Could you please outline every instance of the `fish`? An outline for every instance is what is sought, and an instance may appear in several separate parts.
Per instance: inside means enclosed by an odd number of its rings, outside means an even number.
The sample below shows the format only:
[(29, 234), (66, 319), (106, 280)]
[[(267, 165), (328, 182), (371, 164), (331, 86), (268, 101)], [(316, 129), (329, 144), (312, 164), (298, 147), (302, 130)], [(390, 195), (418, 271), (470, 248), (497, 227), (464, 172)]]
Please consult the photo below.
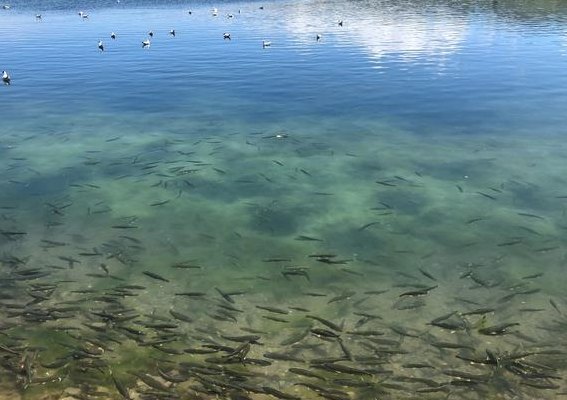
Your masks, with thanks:
[(557, 304), (553, 299), (549, 299), (549, 302), (552, 306), (560, 315), (562, 314)]
[(374, 225), (380, 224), (380, 221), (374, 221), (369, 223), (368, 223), (364, 225), (357, 229), (358, 231), (362, 231)]
[(154, 279), (166, 282), (170, 282), (169, 280), (159, 275), (149, 271), (143, 271), (143, 275), (144, 274), (149, 277), (153, 279)]
[(439, 286), (437, 285), (433, 285), (435, 286), (428, 287), (421, 289), (416, 290), (407, 292), (405, 292), (399, 295), (399, 297), (413, 296), (417, 296), (426, 295), (431, 291), (437, 288)]
[(276, 389), (270, 387), (264, 386), (262, 386), (262, 389), (265, 394), (268, 394), (280, 399), (285, 400), (301, 400), (301, 397), (282, 392)]
[(342, 332), (343, 330), (340, 326), (334, 323), (323, 318), (312, 315), (307, 315), (306, 318), (312, 319), (317, 321), (321, 323), (331, 329), (338, 332)]
[(150, 204), (151, 207), (160, 206), (164, 205), (170, 202), (172, 200), (163, 200), (165, 201), (161, 201), (155, 202)]
[(497, 198), (491, 195), (487, 194), (483, 192), (477, 191), (476, 193), (483, 196), (483, 197), (493, 200), (497, 200)]
[(484, 335), (494, 336), (499, 335), (501, 335), (509, 333), (507, 328), (520, 325), (519, 323), (505, 323), (501, 324), (478, 329), (478, 332)]
[(545, 220), (545, 218), (541, 216), (535, 214), (527, 213), (518, 213), (516, 214), (522, 216), (526, 217), (538, 219), (543, 220)]
[(335, 297), (334, 297), (328, 301), (328, 304), (344, 300), (349, 299), (357, 293), (354, 291), (347, 291), (342, 294)]
[(303, 241), (315, 241), (322, 242), (323, 240), (318, 238), (310, 237), (312, 236), (298, 235), (300, 236), (296, 236), (294, 240)]
[(533, 279), (538, 278), (544, 275), (544, 273), (542, 272), (538, 273), (537, 273), (530, 275), (525, 276), (520, 279)]
[(256, 305), (255, 307), (259, 309), (274, 313), (279, 314), (285, 315), (289, 314), (289, 311), (274, 307), (268, 306), (262, 306)]
[(169, 310), (169, 313), (176, 319), (184, 322), (191, 323), (193, 322), (193, 319), (186, 315), (179, 312), (173, 310)]
[(478, 315), (482, 315), (494, 312), (496, 310), (492, 308), (481, 308), (470, 311), (461, 313), (460, 314), (461, 316)]
[(418, 268), (418, 269), (422, 274), (423, 275), (428, 278), (434, 281), (437, 281), (437, 279), (431, 274), (427, 271), (422, 268)]
[(317, 379), (324, 381), (326, 381), (326, 378), (321, 375), (318, 374), (309, 370), (302, 369), (298, 368), (289, 368), (288, 371), (294, 374)]

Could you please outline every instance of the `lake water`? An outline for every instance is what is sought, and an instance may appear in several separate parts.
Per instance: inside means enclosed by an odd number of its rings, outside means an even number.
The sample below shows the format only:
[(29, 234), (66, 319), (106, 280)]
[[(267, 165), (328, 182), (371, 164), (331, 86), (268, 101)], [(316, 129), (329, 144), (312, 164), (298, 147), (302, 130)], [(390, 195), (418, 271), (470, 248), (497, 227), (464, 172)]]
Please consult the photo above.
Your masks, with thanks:
[(0, 70), (8, 70), (12, 80), (0, 89), (0, 399), (375, 399), (556, 399), (566, 395), (567, 307), (566, 288), (567, 240), (567, 3), (560, 1), (287, 1), (257, 2), (37, 1), (19, 0), (0, 10)]

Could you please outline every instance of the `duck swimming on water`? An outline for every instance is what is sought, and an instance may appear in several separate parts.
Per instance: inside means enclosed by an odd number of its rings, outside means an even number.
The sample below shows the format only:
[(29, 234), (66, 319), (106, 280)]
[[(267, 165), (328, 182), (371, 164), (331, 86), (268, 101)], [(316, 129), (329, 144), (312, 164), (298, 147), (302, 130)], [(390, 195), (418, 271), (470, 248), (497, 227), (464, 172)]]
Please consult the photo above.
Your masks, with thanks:
[(2, 80), (5, 85), (10, 85), (11, 82), (11, 78), (7, 71), (3, 70), (5, 71), (2, 71)]
[(147, 40), (142, 41), (142, 46), (143, 48), (148, 47), (150, 47), (151, 43), (149, 39), (145, 39)]
[(263, 40), (262, 42), (262, 46), (263, 48), (268, 47), (272, 46), (271, 45), (271, 41)]
[(98, 48), (102, 51), (104, 51), (104, 47), (103, 42), (99, 40), (98, 44)]

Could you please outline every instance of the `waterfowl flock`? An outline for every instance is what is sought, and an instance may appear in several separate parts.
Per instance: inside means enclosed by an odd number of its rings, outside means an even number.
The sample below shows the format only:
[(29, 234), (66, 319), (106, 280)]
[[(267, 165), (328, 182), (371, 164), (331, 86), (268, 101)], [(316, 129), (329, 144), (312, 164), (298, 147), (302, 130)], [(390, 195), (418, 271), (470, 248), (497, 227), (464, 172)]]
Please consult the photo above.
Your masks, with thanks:
[[(147, 32), (148, 38), (142, 41), (142, 48), (149, 48), (151, 44), (151, 40), (155, 33), (151, 30)], [(78, 11), (77, 13), (81, 19), (89, 19), (89, 14), (84, 11)], [(266, 48), (271, 47), (272, 43), (270, 40), (262, 40), (262, 48)], [(105, 49), (104, 44), (100, 39), (97, 44), (97, 48), (103, 53)], [(216, 18), (219, 15), (219, 11), (216, 7), (211, 9), (211, 15)], [(228, 32), (223, 33), (223, 38), (227, 40), (231, 40), (231, 34)], [(176, 31), (174, 28), (169, 31), (169, 36), (176, 37)], [(1, 9), (8, 10), (12, 8), (9, 4), (4, 4)], [(115, 32), (111, 32), (110, 37), (112, 40), (116, 40), (117, 36)], [(41, 14), (36, 14), (35, 18), (39, 21), (43, 19)], [(229, 13), (225, 16), (230, 19), (234, 18), (234, 13)], [(315, 36), (316, 41), (320, 41), (322, 37), (320, 33)], [(187, 12), (188, 16), (193, 14), (193, 10), (188, 10)], [(339, 26), (343, 26), (343, 22), (341, 19), (338, 23)], [(10, 81), (9, 78), (3, 82), (8, 85)], [(259, 6), (258, 10), (264, 10), (264, 6)], [(239, 9), (237, 14), (241, 14), (241, 10)], [(116, 1), (119, 3), (119, 0)]]

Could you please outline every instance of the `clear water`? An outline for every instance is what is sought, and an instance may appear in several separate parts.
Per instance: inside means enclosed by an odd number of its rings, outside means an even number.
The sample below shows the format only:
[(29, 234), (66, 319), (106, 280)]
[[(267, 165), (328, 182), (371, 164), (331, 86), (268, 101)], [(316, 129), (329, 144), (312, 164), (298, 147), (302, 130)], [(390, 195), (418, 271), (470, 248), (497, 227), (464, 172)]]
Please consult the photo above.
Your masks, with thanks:
[[(0, 12), (0, 68), (10, 71), (11, 85), (0, 86), (0, 288), (0, 346), (2, 395), (6, 398), (96, 398), (121, 398), (112, 376), (141, 398), (269, 398), (269, 387), (300, 398), (472, 398), (556, 398), (565, 392), (566, 310), (564, 266), (567, 223), (564, 132), (567, 125), (567, 8), (563, 2), (318, 1), (236, 2), (39, 2), (19, 0)], [(233, 363), (226, 348), (212, 354), (194, 354), (183, 350), (242, 345), (234, 336), (259, 334), (245, 358)], [(158, 368), (187, 378), (156, 395), (135, 373), (146, 373), (160, 380)], [(330, 329), (309, 314), (344, 326), (339, 339), (321, 340), (316, 329)], [(289, 368), (303, 368), (320, 375), (325, 380), (290, 373)], [(496, 336), (482, 329), (517, 322)], [(456, 311), (442, 322), (458, 325), (441, 327), (430, 321)], [(323, 370), (314, 363), (325, 357), (348, 359), (328, 361)], [(337, 365), (358, 369), (353, 372), (328, 371)], [(151, 29), (154, 33), (150, 48), (141, 48)], [(191, 324), (170, 313), (170, 309), (191, 317)], [(255, 358), (272, 362), (267, 366), (253, 364)], [(236, 386), (245, 371), (247, 387)], [(296, 360), (273, 359), (278, 352)], [(48, 364), (61, 359), (67, 362), (53, 368)], [(306, 333), (296, 344), (289, 338)], [(297, 384), (319, 384), (324, 390)]]

